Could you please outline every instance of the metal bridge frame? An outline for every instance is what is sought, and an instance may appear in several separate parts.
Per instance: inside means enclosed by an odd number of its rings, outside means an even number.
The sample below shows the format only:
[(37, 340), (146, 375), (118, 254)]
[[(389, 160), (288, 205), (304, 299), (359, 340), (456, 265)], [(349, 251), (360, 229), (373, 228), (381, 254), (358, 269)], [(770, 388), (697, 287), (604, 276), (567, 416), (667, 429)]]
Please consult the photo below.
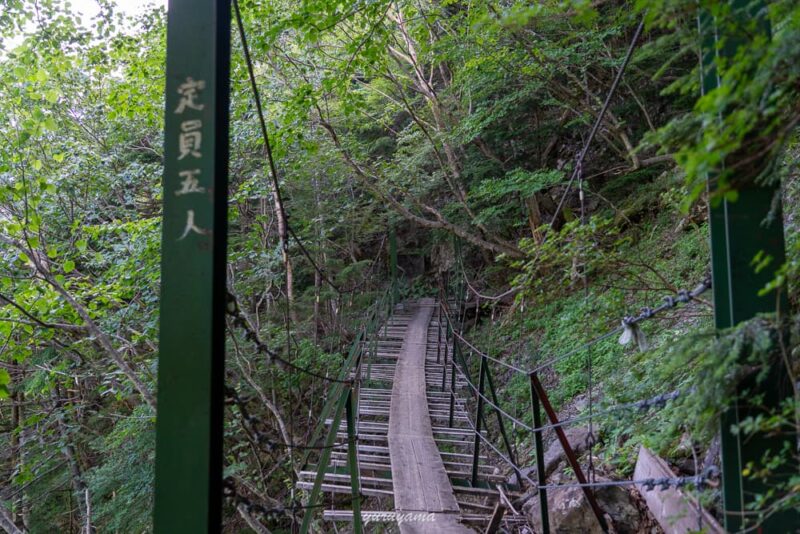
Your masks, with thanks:
[[(352, 345), (348, 356), (342, 365), (338, 378), (340, 382), (352, 376), (352, 383), (334, 383), (329, 398), (333, 400), (324, 404), (317, 426), (309, 443), (317, 443), (325, 429), (327, 418), (331, 416), (331, 421), (318, 462), (318, 469), (311, 492), (306, 503), (306, 508), (300, 529), (301, 534), (309, 532), (318, 504), (326, 472), (329, 465), (333, 445), (336, 441), (342, 419), (346, 419), (348, 461), (347, 468), (351, 483), (351, 504), (353, 511), (353, 533), (358, 534), (364, 531), (360, 508), (361, 492), (357, 448), (358, 408), (358, 392), (363, 367), (366, 362), (369, 376), (371, 357), (378, 350), (374, 340), (367, 348), (364, 343), (378, 338), (372, 334), (377, 331), (383, 319), (388, 316), (392, 306), (393, 295), (388, 292), (374, 306), (366, 322), (366, 327), (360, 331)], [(307, 465), (313, 451), (309, 450), (304, 455), (301, 466)], [(331, 407), (335, 401), (335, 408), (330, 412)]]
[[(604, 515), (597, 501), (592, 488), (588, 487), (586, 476), (550, 402), (549, 397), (539, 379), (537, 371), (529, 372), (531, 408), (535, 431), (533, 435), (538, 478), (541, 526), (543, 534), (549, 534), (550, 530), (547, 491), (544, 487), (547, 483), (544, 462), (544, 451), (542, 433), (546, 427), (542, 422), (541, 408), (543, 407), (562, 448), (568, 463), (573, 470), (590, 507), (603, 531), (608, 531), (608, 526)], [(500, 405), (494, 386), (487, 353), (479, 353), (480, 360), (478, 385), (475, 393), (476, 405), (471, 485), (476, 488), (479, 484), (478, 475), (478, 462), (482, 439), (481, 434), (482, 426), (487, 426), (484, 415), (487, 384), (493, 410), (497, 417), (498, 427), (509, 463), (514, 470), (519, 486), (523, 487), (523, 478), (503, 421), (503, 414), (496, 408)], [(453, 358), (451, 362), (451, 373), (449, 426), (453, 426), (456, 372), (460, 372), (470, 384), (475, 385), (470, 374), (468, 362), (462, 351), (459, 335), (455, 333), (457, 328), (463, 333), (463, 319), (451, 317), (449, 307), (452, 298), (460, 306), (464, 302), (465, 288), (463, 283), (459, 283), (450, 298), (449, 284), (445, 283), (445, 290), (440, 292), (439, 317), (444, 317), (446, 326), (445, 345), (453, 344)], [(445, 391), (446, 373), (442, 374), (442, 391)], [(447, 369), (447, 350), (445, 350), (443, 371)]]
[[(709, 202), (714, 308), (715, 325), (719, 330), (731, 328), (761, 313), (785, 313), (789, 305), (785, 291), (760, 295), (760, 291), (774, 278), (777, 270), (785, 261), (783, 226), (778, 184), (760, 185), (751, 177), (736, 185), (739, 199), (734, 202), (723, 198), (719, 203)], [(735, 403), (720, 418), (724, 519), (726, 531), (737, 532), (750, 525), (743, 515), (760, 495), (764, 494), (777, 482), (796, 474), (799, 466), (791, 463), (776, 470), (764, 481), (742, 474), (749, 462), (760, 465), (766, 450), (776, 454), (787, 445), (792, 452), (798, 439), (794, 433), (775, 435), (760, 434), (744, 436), (732, 429), (746, 418), (765, 413), (746, 402)], [(720, 80), (716, 65), (721, 57), (732, 58), (743, 44), (739, 35), (721, 34), (715, 19), (707, 13), (701, 13), (698, 20), (702, 50), (701, 65), (703, 94), (719, 87)], [(764, 407), (776, 410), (784, 399), (791, 395), (792, 388), (784, 364), (774, 363), (767, 379), (759, 385), (752, 376), (736, 386), (743, 401), (761, 393)], [(770, 30), (764, 5), (761, 1), (731, 0), (729, 4), (738, 20), (752, 24), (754, 31), (769, 34)], [(764, 519), (759, 528), (766, 532), (788, 532), (800, 525), (800, 510), (777, 513)], [(752, 263), (759, 253), (772, 259), (763, 270), (756, 269)], [(708, 181), (709, 192), (713, 194), (717, 188), (716, 175), (711, 174)], [(754, 166), (759, 171), (764, 169), (763, 162)], [(777, 210), (773, 210), (776, 196), (778, 200)]]
[(225, 339), (228, 146), (231, 0), (170, 0), (167, 30), (167, 49), (162, 247), (162, 269), (158, 390), (154, 532), (161, 534), (217, 532), (221, 529)]

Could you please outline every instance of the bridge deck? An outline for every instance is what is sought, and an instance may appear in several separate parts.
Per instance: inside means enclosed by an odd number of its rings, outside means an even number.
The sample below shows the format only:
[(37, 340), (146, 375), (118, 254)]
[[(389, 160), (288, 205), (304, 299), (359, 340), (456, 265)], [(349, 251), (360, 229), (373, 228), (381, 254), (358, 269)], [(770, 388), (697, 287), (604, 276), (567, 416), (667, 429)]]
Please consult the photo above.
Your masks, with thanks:
[(460, 510), (433, 434), (427, 398), (425, 366), (428, 327), (434, 304), (434, 300), (421, 300), (405, 334), (395, 370), (391, 397), (388, 436), (388, 441), (394, 490), (395, 508), (396, 512), (429, 514), (433, 521), (417, 521), (400, 523), (400, 529), (403, 534), (435, 532), (442, 533), (467, 533), (472, 531), (458, 522)]
[[(461, 393), (468, 385), (458, 373), (454, 378), (449, 369), (454, 350), (443, 333), (444, 327), (433, 314), (437, 304), (430, 298), (398, 305), (377, 332), (363, 342), (365, 363), (360, 367), (359, 378), (364, 382), (358, 389), (358, 408), (356, 446), (360, 491), (363, 498), (361, 509), (366, 532), (373, 532), (379, 516), (393, 513), (401, 534), (460, 534), (476, 532), (466, 524), (482, 529), (489, 523), (500, 494), (492, 488), (504, 484), (506, 477), (495, 469), (483, 453), (478, 456), (477, 472), (481, 483), (477, 488), (470, 483), (473, 455), (474, 432), (468, 423), (467, 400)], [(332, 494), (348, 494), (352, 492), (348, 458), (346, 421), (342, 420), (333, 430), (338, 448), (333, 451), (325, 470), (322, 492)], [(297, 489), (312, 490), (319, 466), (310, 465), (299, 473)], [(333, 506), (323, 512), (323, 519), (336, 522), (353, 521), (353, 511)], [(454, 384), (456, 392), (451, 399), (450, 384)], [(326, 419), (325, 424), (332, 425), (334, 419)], [(453, 406), (452, 424), (450, 418), (451, 401)]]

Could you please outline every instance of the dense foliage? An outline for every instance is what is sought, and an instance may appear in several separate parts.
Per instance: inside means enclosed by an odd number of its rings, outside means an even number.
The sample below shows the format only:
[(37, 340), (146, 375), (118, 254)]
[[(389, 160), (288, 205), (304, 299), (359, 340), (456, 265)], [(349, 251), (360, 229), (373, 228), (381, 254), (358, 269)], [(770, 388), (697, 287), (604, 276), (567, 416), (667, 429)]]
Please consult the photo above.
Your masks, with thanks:
[[(259, 336), (291, 360), (325, 374), (337, 366), (366, 309), (387, 282), (387, 228), (397, 228), (406, 295), (432, 294), (441, 271), (466, 276), (478, 292), (507, 294), (501, 299), (472, 299), (476, 342), (508, 348), (499, 356), (522, 362), (571, 350), (640, 306), (698, 283), (709, 270), (707, 210), (706, 177), (722, 167), (720, 195), (736, 201), (738, 180), (782, 181), (789, 257), (771, 286), (800, 301), (800, 187), (796, 133), (800, 112), (800, 6), (789, 0), (775, 0), (742, 28), (726, 2), (700, 1), (415, 1), (241, 0), (241, 7), (277, 160), (282, 197), (293, 229), (339, 290), (326, 283), (293, 241), (283, 255), (284, 235), (239, 40), (233, 38), (229, 286)], [(157, 359), (164, 67), (166, 14), (161, 8), (130, 21), (104, 0), (100, 15), (87, 25), (62, 1), (3, 0), (0, 4), (0, 42), (25, 32), (22, 44), (0, 52), (0, 234), (0, 528), (12, 523), (25, 532), (148, 532), (152, 502)], [(798, 317), (762, 317), (717, 339), (712, 334), (708, 301), (645, 332), (650, 344), (644, 351), (610, 340), (596, 349), (594, 395), (625, 403), (681, 385), (694, 393), (653, 417), (606, 424), (600, 469), (611, 476), (629, 475), (636, 446), (643, 442), (676, 461), (713, 448), (716, 419), (732, 395), (732, 378), (767, 367), (777, 353), (792, 377), (798, 376)], [(314, 426), (325, 384), (277, 367), (231, 324), (226, 378), (276, 441), (302, 443)], [(230, 408), (226, 422), (226, 474), (247, 497), (268, 507), (288, 501), (302, 455), (254, 444), (237, 410)], [(720, 88), (702, 95), (698, 7), (715, 16), (720, 28), (744, 40), (739, 52), (718, 63)], [(585, 201), (566, 182), (641, 18), (647, 22), (635, 54), (579, 170)], [(577, 352), (545, 377), (559, 407), (568, 408), (586, 392), (586, 352)], [(286, 515), (259, 519), (228, 506), (225, 531), (280, 531), (291, 523)], [(793, 400), (784, 411), (747, 422), (741, 432), (798, 427), (797, 379)], [(794, 478), (762, 502), (760, 512), (797, 505), (800, 481)], [(524, 412), (528, 393), (522, 380), (500, 376), (509, 412)], [(755, 31), (766, 20), (772, 33)], [(519, 437), (523, 454), (531, 444)]]

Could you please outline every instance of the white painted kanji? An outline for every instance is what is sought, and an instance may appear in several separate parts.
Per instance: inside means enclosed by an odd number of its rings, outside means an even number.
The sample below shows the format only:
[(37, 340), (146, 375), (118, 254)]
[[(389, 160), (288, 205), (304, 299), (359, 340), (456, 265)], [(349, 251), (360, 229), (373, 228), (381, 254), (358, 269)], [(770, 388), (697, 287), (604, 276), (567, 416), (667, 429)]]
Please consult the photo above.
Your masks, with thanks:
[(183, 121), (181, 124), (181, 132), (179, 135), (179, 151), (178, 160), (181, 160), (190, 155), (195, 158), (201, 158), (202, 154), (200, 151), (202, 143), (202, 121), (197, 119)]
[(197, 100), (199, 96), (199, 92), (206, 87), (206, 82), (203, 80), (195, 80), (191, 77), (187, 77), (185, 82), (178, 87), (177, 91), (181, 96), (179, 104), (174, 113), (179, 114), (183, 113), (187, 108), (200, 111), (204, 109), (204, 104), (199, 104)]
[(175, 196), (181, 196), (193, 193), (203, 193), (206, 191), (204, 187), (199, 186), (199, 182), (197, 176), (201, 173), (200, 169), (193, 169), (189, 170), (180, 171), (179, 174), (183, 179), (181, 183), (181, 189), (175, 192)]
[(201, 235), (205, 235), (209, 232), (201, 228), (196, 225), (194, 220), (195, 216), (194, 210), (187, 210), (187, 219), (186, 226), (183, 233), (178, 241), (182, 240), (188, 236), (191, 232)]

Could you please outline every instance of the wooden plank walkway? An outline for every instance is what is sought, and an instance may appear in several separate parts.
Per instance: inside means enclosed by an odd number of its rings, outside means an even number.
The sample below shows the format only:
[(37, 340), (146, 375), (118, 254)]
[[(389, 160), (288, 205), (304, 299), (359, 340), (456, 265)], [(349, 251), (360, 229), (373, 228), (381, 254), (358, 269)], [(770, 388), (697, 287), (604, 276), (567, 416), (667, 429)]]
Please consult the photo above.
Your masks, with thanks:
[[(452, 380), (449, 369), (454, 349), (440, 332), (444, 327), (434, 314), (437, 304), (432, 298), (398, 305), (374, 337), (363, 341), (364, 363), (361, 368), (362, 385), (358, 388), (357, 451), (362, 500), (362, 519), (370, 518), (364, 532), (373, 532), (380, 523), (374, 514), (388, 514), (403, 518), (388, 531), (404, 534), (462, 534), (476, 532), (468, 524), (483, 531), (499, 498), (499, 493), (491, 488), (505, 482), (506, 477), (495, 470), (484, 453), (479, 456), (478, 473), (483, 486), (473, 488), (469, 482), (472, 466), (474, 434), (467, 422), (467, 400), (460, 392), (467, 389), (466, 382), (457, 374), (455, 382), (453, 425), (449, 425), (451, 394), (442, 384), (445, 377), (448, 389)], [(323, 493), (349, 495), (351, 491), (348, 464), (346, 424), (342, 420), (336, 430), (337, 448), (333, 451), (324, 478)], [(353, 521), (352, 511), (333, 506), (323, 511), (323, 519), (336, 522)], [(300, 472), (296, 488), (311, 491), (318, 466), (310, 465)]]
[(395, 370), (390, 406), (388, 441), (394, 490), (395, 510), (399, 513), (417, 513), (434, 521), (413, 521), (400, 523), (401, 534), (432, 533), (456, 534), (474, 532), (458, 522), (460, 510), (442, 459), (434, 438), (427, 398), (425, 366), (428, 328), (435, 302), (431, 299), (423, 299), (417, 306), (405, 334)]

